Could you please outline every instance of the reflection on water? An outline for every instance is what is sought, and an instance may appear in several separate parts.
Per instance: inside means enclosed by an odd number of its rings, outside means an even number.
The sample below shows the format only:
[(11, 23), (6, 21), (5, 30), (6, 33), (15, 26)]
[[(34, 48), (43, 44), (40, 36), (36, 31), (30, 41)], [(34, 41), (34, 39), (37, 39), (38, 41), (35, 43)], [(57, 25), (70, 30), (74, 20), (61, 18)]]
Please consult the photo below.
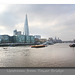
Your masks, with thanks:
[(0, 67), (75, 67), (75, 48), (73, 48), (69, 47), (69, 44), (68, 43), (64, 44), (66, 43), (59, 43), (61, 44), (57, 43), (59, 44), (50, 45), (46, 47), (42, 48), (32, 48), (28, 46), (24, 46), (12, 47), (0, 47)]

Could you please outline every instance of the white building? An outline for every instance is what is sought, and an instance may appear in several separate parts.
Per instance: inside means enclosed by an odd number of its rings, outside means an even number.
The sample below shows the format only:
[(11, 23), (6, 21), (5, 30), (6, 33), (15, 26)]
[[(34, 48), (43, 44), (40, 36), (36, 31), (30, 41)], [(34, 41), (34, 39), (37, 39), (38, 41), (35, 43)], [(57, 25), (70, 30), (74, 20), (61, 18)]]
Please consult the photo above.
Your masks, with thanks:
[(41, 39), (41, 36), (39, 35), (33, 35), (36, 37), (34, 38)]

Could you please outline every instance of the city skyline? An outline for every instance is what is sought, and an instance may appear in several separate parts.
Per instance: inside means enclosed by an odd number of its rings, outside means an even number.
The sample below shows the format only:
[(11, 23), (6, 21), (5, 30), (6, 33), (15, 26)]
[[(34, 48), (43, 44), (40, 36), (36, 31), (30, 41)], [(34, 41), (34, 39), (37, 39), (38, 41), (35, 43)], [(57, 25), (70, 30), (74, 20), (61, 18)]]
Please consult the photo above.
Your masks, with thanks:
[(29, 29), (30, 35), (40, 35), (44, 38), (48, 38), (50, 37), (55, 38), (53, 37), (58, 37), (63, 40), (71, 40), (75, 39), (75, 33), (74, 35), (75, 29), (74, 30), (75, 24), (74, 26), (75, 22), (75, 5), (71, 4), (69, 5), (65, 5), (59, 4), (61, 5), (45, 4), (46, 5), (42, 4), (38, 4), (40, 5), (34, 4), (35, 5), (29, 4), (30, 5), (26, 4), (20, 4), (14, 5), (16, 4), (13, 4), (9, 5), (0, 5), (1, 8), (0, 13), (0, 35), (4, 34), (13, 35), (13, 30), (16, 29), (22, 31), (23, 34), (23, 29), (25, 20), (25, 16), (27, 12), (28, 19)]

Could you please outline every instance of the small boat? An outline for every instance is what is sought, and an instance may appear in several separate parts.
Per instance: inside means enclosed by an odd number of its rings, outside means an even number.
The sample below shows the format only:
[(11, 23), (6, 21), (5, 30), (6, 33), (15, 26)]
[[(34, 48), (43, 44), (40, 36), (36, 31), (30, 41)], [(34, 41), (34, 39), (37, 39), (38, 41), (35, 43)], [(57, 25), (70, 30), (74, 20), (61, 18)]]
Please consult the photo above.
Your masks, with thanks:
[(8, 48), (4, 48), (2, 49), (6, 49)]
[(45, 47), (45, 45), (32, 45), (31, 48), (38, 48)]
[(68, 46), (72, 47), (75, 47), (75, 44), (71, 44)]

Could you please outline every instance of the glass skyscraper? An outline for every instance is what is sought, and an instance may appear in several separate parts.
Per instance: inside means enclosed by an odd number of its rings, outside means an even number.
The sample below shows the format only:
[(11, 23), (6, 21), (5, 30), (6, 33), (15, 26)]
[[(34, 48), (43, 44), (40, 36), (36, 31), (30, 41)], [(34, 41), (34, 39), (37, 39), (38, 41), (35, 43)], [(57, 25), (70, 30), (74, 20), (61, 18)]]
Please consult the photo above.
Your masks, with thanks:
[(26, 16), (24, 27), (24, 35), (29, 36), (29, 29), (28, 24), (27, 13)]

